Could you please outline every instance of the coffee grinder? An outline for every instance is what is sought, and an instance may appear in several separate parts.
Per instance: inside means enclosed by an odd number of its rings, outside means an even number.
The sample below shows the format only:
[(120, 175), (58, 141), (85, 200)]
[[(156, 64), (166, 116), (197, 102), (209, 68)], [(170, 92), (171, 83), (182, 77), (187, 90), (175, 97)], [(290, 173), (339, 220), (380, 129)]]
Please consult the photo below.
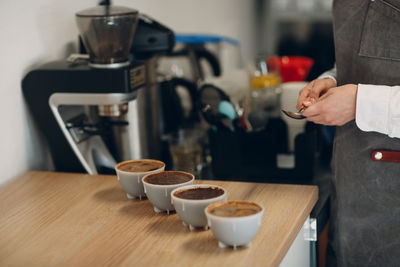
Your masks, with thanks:
[[(153, 67), (154, 54), (170, 50), (174, 43), (173, 33), (167, 28), (146, 17), (139, 15), (138, 11), (124, 7), (104, 5), (84, 10), (76, 14), (76, 19), (84, 47), (88, 55), (76, 55), (66, 60), (53, 61), (29, 72), (22, 81), (22, 88), (27, 103), (42, 132), (47, 139), (56, 171), (98, 173), (114, 173), (114, 167), (117, 162), (130, 159), (149, 158), (160, 158), (160, 137), (158, 131), (158, 112), (156, 106), (152, 106), (152, 101), (156, 99), (154, 89), (155, 83)], [(132, 44), (134, 38), (138, 45), (136, 50)], [(135, 36), (135, 31), (142, 33)], [(141, 54), (142, 60), (137, 60)]]

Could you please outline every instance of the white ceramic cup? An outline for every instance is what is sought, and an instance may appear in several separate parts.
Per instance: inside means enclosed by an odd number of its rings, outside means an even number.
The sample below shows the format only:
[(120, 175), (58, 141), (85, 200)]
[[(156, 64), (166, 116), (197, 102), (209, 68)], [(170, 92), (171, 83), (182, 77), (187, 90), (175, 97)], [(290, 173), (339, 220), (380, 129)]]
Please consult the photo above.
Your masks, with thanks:
[[(289, 111), (296, 111), (296, 107), (299, 94), (300, 90), (305, 87), (309, 83), (305, 82), (288, 82), (281, 85), (282, 90), (281, 101), (281, 109)], [(307, 121), (305, 119), (299, 120), (293, 119), (283, 114), (281, 116), (286, 123), (288, 127), (289, 151), (294, 153), (295, 147), (295, 138), (298, 134), (303, 133), (305, 129), (305, 125)]]
[[(154, 207), (154, 211), (157, 213), (164, 211), (166, 211), (169, 215), (169, 211), (176, 210), (171, 202), (171, 192), (175, 189), (182, 186), (189, 185), (193, 184), (195, 177), (191, 174), (186, 172), (178, 171), (164, 171), (158, 173), (150, 174), (143, 177), (142, 180), (144, 186), (144, 190), (148, 198)], [(172, 184), (157, 184), (149, 182), (151, 178), (157, 176), (163, 178), (169, 175), (183, 175), (189, 179), (183, 182)]]
[[(118, 180), (121, 186), (126, 193), (128, 199), (138, 198), (140, 199), (145, 196), (145, 194), (143, 186), (142, 179), (145, 175), (160, 172), (165, 169), (165, 163), (157, 160), (147, 159), (142, 159), (138, 160), (131, 160), (122, 162), (116, 165), (115, 168), (117, 175)], [(160, 167), (154, 170), (144, 172), (140, 172), (124, 171), (120, 169), (123, 165), (139, 163), (140, 162), (154, 164), (160, 166)]]
[[(244, 201), (230, 201), (223, 203), (215, 203), (210, 205), (205, 209), (205, 213), (207, 218), (209, 227), (210, 227), (212, 232), (215, 237), (219, 242), (219, 247), (223, 248), (227, 246), (231, 246), (235, 249), (239, 246), (250, 246), (253, 239), (256, 235), (262, 223), (262, 219), (264, 212), (264, 208), (257, 204), (252, 202)], [(218, 206), (235, 204), (238, 203), (243, 203), (256, 206), (258, 210), (257, 213), (245, 216), (235, 217), (228, 217), (218, 216), (210, 212)]]
[[(226, 201), (226, 190), (220, 186), (204, 184), (198, 184), (192, 185), (183, 186), (173, 190), (171, 193), (171, 199), (176, 211), (181, 219), (184, 225), (189, 227), (190, 231), (196, 228), (200, 228), (208, 229), (208, 225), (206, 216), (204, 211), (207, 206), (213, 203), (219, 202)], [(223, 190), (223, 194), (218, 196), (205, 199), (189, 199), (183, 198), (176, 196), (176, 193), (183, 191), (197, 188), (213, 188)]]

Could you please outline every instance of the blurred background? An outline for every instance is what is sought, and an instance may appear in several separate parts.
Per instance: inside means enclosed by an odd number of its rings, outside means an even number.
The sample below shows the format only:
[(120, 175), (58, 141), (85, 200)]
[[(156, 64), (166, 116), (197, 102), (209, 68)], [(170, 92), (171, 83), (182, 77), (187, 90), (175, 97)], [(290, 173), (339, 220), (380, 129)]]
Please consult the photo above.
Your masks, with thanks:
[[(151, 0), (114, 0), (112, 4), (134, 8), (158, 21), (173, 31), (175, 35), (174, 53), (157, 56), (157, 72), (162, 82), (172, 77), (183, 78), (196, 86), (196, 90), (206, 89), (204, 98), (198, 97), (197, 101), (190, 104), (190, 97), (184, 89), (177, 89), (180, 104), (184, 114), (190, 113), (191, 105), (197, 108), (196, 113), (203, 113), (192, 123), (174, 125), (175, 119), (162, 123), (163, 131), (159, 136), (167, 145), (168, 154), (163, 159), (169, 162), (171, 168), (179, 169), (192, 168), (184, 165), (179, 168), (180, 163), (174, 160), (184, 149), (180, 143), (182, 139), (190, 140), (183, 145), (201, 144), (201, 160), (192, 171), (209, 178), (216, 176), (259, 180), (267, 171), (270, 176), (283, 178), (296, 172), (300, 178), (308, 176), (307, 171), (297, 169), (301, 163), (296, 155), (300, 148), (315, 143), (313, 126), (301, 125), (302, 129), (296, 132), (297, 124), (288, 130), (288, 123), (281, 118), (280, 109), (285, 91), (289, 100), (292, 89), (297, 92), (305, 84), (283, 85), (287, 82), (310, 81), (333, 66), (334, 60), (331, 14), (331, 0), (202, 0)], [(0, 183), (4, 183), (28, 170), (56, 170), (44, 133), (50, 129), (39, 128), (24, 101), (21, 88), (21, 80), (28, 72), (47, 61), (66, 58), (72, 53), (80, 53), (79, 35), (75, 20), (75, 13), (98, 4), (96, 0), (70, 1), (53, 0), (21, 1), (1, 0), (0, 5), (2, 42), (0, 70), (3, 74), (0, 80), (0, 92), (5, 100), (0, 107), (2, 127), (0, 138), (2, 173)], [(208, 104), (200, 101), (208, 101), (207, 94), (215, 94), (215, 89), (205, 86), (209, 84), (219, 89), (229, 96), (229, 101), (223, 98), (218, 103), (219, 111), (232, 120), (219, 120), (215, 123), (205, 120), (204, 116), (213, 115), (202, 109)], [(199, 44), (218, 59), (218, 69), (210, 61), (201, 63), (201, 73), (194, 71), (193, 61), (185, 61), (188, 54), (178, 54), (182, 49), (190, 52), (193, 44)], [(284, 56), (305, 57), (313, 62), (297, 77), (282, 77), (282, 66), (290, 60)], [(312, 133), (299, 142), (297, 151), (290, 131), (300, 133), (307, 132)], [(311, 146), (311, 155), (300, 155), (309, 160), (322, 150)], [(230, 167), (236, 163), (245, 165), (244, 171)], [(263, 98), (261, 112), (250, 114), (254, 110), (258, 110), (259, 100)], [(241, 125), (235, 126), (235, 118), (245, 118)], [(240, 150), (227, 152), (231, 147), (240, 147)], [(254, 146), (272, 152), (265, 154)], [(196, 135), (190, 132), (200, 126)], [(279, 138), (282, 134), (286, 137), (282, 142)], [(290, 108), (295, 109), (291, 101)], [(214, 157), (217, 163), (211, 163)]]

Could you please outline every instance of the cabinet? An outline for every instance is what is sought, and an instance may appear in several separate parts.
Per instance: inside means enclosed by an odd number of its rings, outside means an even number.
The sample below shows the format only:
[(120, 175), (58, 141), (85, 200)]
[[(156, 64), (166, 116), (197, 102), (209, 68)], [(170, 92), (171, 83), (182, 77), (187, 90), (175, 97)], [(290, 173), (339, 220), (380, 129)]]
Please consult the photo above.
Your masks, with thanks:
[(303, 226), (297, 235), (296, 238), (289, 249), (286, 255), (282, 261), (279, 266), (282, 267), (294, 267), (292, 266), (301, 267), (311, 267), (316, 266), (316, 242), (317, 238), (316, 223), (316, 219), (308, 217)]

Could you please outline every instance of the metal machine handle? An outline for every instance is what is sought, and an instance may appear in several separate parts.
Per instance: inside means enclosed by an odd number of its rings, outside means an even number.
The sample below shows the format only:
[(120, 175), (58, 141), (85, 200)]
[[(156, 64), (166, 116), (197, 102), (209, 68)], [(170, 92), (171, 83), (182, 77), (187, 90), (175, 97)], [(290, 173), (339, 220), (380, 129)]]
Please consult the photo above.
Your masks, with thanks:
[(303, 234), (304, 240), (309, 241), (317, 241), (317, 219), (315, 218), (308, 218), (304, 224), (304, 230)]
[(87, 54), (80, 54), (74, 53), (70, 55), (69, 55), (67, 59), (68, 62), (73, 63), (77, 63), (81, 61), (89, 61), (89, 55)]

